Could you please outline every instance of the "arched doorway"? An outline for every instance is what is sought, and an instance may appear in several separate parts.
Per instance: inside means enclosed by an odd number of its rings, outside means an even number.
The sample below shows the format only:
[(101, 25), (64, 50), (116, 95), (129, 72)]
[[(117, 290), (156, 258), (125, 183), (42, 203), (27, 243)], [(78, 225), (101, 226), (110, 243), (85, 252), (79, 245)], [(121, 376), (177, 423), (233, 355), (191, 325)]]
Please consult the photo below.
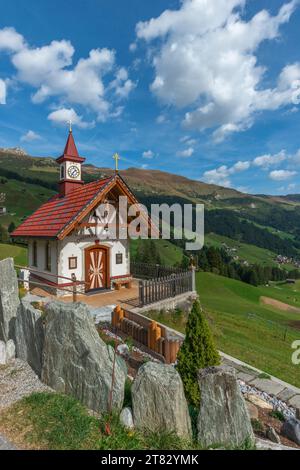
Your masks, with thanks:
[(110, 287), (109, 259), (109, 248), (104, 246), (98, 245), (90, 247), (85, 250), (85, 272), (86, 292), (91, 291), (105, 289)]

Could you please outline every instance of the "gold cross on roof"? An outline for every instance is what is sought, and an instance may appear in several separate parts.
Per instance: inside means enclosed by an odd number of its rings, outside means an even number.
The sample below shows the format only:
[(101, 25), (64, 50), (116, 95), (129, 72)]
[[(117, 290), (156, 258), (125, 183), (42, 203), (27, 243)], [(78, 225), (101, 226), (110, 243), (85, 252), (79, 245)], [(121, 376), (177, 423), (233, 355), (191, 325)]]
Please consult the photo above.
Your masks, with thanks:
[(120, 158), (120, 157), (118, 153), (116, 153), (113, 156), (114, 161), (115, 159), (115, 171), (118, 172), (119, 168), (118, 169), (118, 165)]

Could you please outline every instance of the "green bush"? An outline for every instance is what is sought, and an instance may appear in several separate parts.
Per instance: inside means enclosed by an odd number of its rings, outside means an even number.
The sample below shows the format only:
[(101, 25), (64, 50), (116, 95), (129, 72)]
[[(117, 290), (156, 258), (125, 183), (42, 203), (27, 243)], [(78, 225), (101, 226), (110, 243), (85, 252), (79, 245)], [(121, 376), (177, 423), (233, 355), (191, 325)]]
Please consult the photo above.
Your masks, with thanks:
[(187, 400), (194, 406), (199, 406), (200, 400), (200, 392), (197, 377), (197, 372), (201, 369), (211, 366), (220, 365), (220, 356), (214, 344), (213, 338), (208, 324), (201, 309), (200, 302), (197, 300), (193, 305), (192, 309), (189, 315), (186, 327), (186, 336), (178, 354), (178, 360), (177, 369), (181, 376), (183, 383)]

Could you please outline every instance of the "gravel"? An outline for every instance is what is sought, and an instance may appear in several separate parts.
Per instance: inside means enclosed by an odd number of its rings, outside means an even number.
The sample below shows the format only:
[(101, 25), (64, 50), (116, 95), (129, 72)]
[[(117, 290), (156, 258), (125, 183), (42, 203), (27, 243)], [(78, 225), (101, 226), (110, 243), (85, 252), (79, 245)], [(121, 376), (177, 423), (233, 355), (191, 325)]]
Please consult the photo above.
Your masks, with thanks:
[(240, 380), (238, 380), (242, 394), (251, 394), (255, 395), (264, 400), (268, 403), (273, 406), (273, 409), (282, 412), (282, 413), (286, 419), (291, 417), (295, 418), (296, 414), (296, 410), (277, 398), (259, 390), (256, 388), (251, 386)]
[(34, 372), (27, 363), (19, 359), (16, 359), (8, 364), (0, 367), (0, 409), (8, 407), (22, 398), (35, 392), (46, 392), (53, 391), (52, 389), (42, 383)]

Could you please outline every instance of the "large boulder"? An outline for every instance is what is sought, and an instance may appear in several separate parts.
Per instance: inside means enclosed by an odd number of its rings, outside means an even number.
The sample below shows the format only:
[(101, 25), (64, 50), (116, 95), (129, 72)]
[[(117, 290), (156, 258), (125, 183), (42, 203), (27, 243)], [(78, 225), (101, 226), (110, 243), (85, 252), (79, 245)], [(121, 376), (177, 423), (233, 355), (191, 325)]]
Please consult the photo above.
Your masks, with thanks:
[(7, 342), (10, 339), (14, 339), (14, 321), (20, 305), (17, 276), (14, 267), (14, 262), (12, 258), (8, 258), (0, 261), (0, 340)]
[(187, 439), (191, 438), (191, 423), (187, 404), (184, 393), (183, 385), (180, 376), (173, 366), (149, 362), (140, 367), (132, 386), (132, 395), (134, 426), (139, 429), (154, 431), (174, 432), (179, 436)]
[(230, 448), (235, 448), (241, 446), (247, 442), (251, 445), (254, 445), (255, 440), (248, 412), (237, 381), (234, 369), (224, 366), (218, 367), (209, 367), (198, 372), (198, 380), (201, 393), (200, 409), (198, 419), (198, 440), (203, 447), (220, 446)]
[[(81, 303), (71, 304), (60, 302), (50, 302), (47, 306), (45, 337), (43, 357), (42, 381), (57, 391), (74, 396), (92, 410), (99, 412), (107, 412), (109, 408), (114, 362), (114, 351), (111, 346), (107, 346), (99, 336), (88, 310), (87, 306)], [(124, 388), (127, 372), (125, 362), (120, 357), (116, 355), (112, 401), (113, 408), (120, 410), (124, 399)]]
[(281, 430), (282, 434), (291, 440), (299, 445), (300, 445), (300, 422), (298, 419), (294, 418), (289, 418), (284, 422)]
[(40, 378), (42, 369), (42, 359), (44, 340), (44, 327), (43, 323), (42, 312), (34, 307), (28, 302), (22, 300), (21, 307), (18, 312), (15, 323), (15, 332), (16, 356), (29, 364)]

